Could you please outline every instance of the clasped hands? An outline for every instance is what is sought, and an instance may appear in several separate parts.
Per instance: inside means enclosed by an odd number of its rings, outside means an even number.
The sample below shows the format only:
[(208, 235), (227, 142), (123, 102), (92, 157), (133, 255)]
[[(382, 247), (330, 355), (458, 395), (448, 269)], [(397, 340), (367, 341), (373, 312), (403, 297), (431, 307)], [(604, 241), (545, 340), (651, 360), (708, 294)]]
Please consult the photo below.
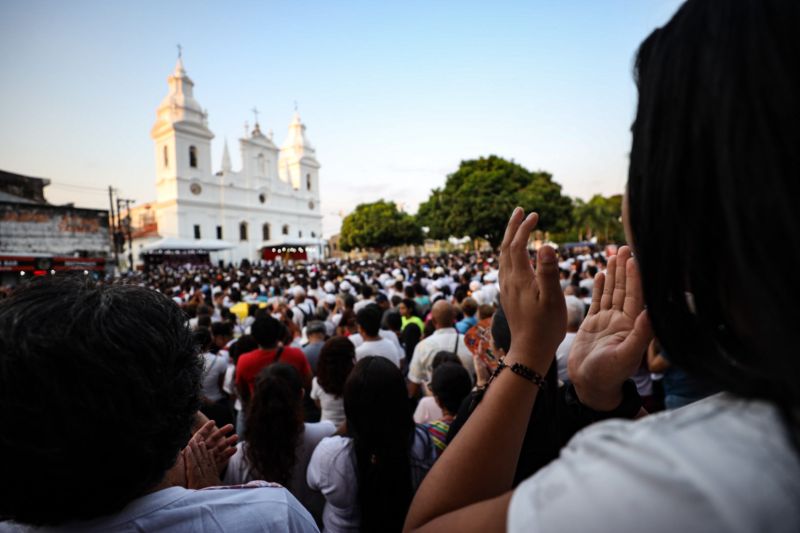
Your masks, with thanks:
[[(612, 411), (622, 402), (622, 385), (636, 370), (653, 335), (644, 305), (639, 271), (629, 247), (624, 245), (608, 262), (606, 274), (598, 273), (595, 279), (591, 305), (573, 343), (568, 360), (568, 372), (581, 403), (597, 411)], [(565, 299), (560, 284), (556, 253), (550, 246), (539, 248), (536, 269), (532, 266), (528, 251), (528, 239), (540, 219), (535, 212), (525, 217), (522, 208), (516, 208), (508, 224), (500, 250), (500, 284), (502, 303), (511, 333), (511, 348), (507, 357), (508, 362), (519, 362), (545, 375), (566, 332), (566, 312)]]

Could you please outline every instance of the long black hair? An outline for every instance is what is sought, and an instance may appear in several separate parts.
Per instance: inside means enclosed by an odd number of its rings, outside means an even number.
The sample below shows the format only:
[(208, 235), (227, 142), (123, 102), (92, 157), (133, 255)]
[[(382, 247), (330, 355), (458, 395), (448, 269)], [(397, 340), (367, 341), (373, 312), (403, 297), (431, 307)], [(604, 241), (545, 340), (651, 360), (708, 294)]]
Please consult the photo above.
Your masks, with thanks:
[(345, 337), (336, 336), (327, 340), (321, 349), (317, 369), (317, 378), (319, 386), (327, 393), (340, 398), (343, 394), (345, 383), (355, 364), (355, 347), (351, 341)]
[(800, 264), (797, 232), (800, 227), (800, 125), (800, 3), (776, 0), (745, 0), (722, 2), (688, 0), (667, 25), (653, 32), (640, 47), (634, 69), (640, 98), (633, 133), (628, 189), (630, 229), (642, 275), (644, 295), (655, 331), (671, 361), (694, 375), (738, 395), (769, 400), (782, 409), (796, 437), (800, 423), (800, 359), (797, 354), (798, 305), (776, 269), (776, 256), (786, 265)]
[(296, 447), (304, 430), (303, 415), (304, 417), (301, 392), (303, 388), (301, 379), (296, 369), (290, 365), (282, 363), (276, 363), (266, 367), (256, 379), (253, 398), (248, 407), (245, 430), (246, 454), (249, 465), (258, 476), (264, 480), (289, 485), (296, 459)]
[(409, 453), (413, 441), (415, 425), (409, 407), (404, 379), (399, 369), (390, 361), (382, 357), (364, 357), (356, 364), (345, 385), (344, 404), (348, 431), (354, 442), (361, 518), (361, 531), (368, 533), (401, 531), (413, 494)]

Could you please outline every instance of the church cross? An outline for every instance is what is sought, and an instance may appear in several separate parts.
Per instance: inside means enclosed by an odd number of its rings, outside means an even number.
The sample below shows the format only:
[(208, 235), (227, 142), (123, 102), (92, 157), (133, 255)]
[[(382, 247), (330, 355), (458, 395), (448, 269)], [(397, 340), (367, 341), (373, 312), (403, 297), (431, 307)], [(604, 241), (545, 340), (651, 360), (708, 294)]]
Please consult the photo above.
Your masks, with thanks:
[(258, 118), (259, 112), (255, 106), (251, 111), (253, 112), (255, 119), (255, 123), (257, 126), (258, 122)]
[(178, 53), (178, 57), (179, 59), (182, 58), (182, 46), (179, 44), (177, 44)]

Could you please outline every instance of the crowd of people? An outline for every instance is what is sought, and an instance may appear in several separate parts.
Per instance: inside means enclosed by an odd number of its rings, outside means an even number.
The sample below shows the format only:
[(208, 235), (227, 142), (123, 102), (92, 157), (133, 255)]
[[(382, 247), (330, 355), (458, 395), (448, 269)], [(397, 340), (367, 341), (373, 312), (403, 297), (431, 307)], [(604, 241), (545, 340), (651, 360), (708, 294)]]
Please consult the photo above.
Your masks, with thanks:
[[(0, 530), (115, 531), (608, 531), (799, 531), (800, 523), (800, 365), (793, 352), (797, 305), (774, 271), (774, 253), (800, 225), (794, 204), (799, 197), (796, 118), (800, 115), (797, 4), (775, 0), (687, 1), (670, 22), (643, 42), (635, 62), (639, 98), (623, 217), (629, 246), (571, 256), (545, 245), (532, 252), (529, 239), (540, 217), (514, 209), (498, 253), (461, 253), (373, 260), (169, 267), (98, 282), (60, 275), (37, 279), (8, 291), (0, 307)], [(795, 261), (800, 246), (785, 252)]]

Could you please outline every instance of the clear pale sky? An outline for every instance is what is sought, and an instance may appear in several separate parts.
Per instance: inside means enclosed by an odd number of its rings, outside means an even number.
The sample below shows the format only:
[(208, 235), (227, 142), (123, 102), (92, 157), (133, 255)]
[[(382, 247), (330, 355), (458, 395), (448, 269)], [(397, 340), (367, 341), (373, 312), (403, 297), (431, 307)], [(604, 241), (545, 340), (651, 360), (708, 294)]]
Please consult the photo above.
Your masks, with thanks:
[(665, 23), (681, 3), (677, 0), (386, 1), (222, 2), (2, 0), (0, 9), (0, 169), (53, 180), (46, 193), (52, 203), (75, 202), (78, 206), (108, 208), (107, 186), (119, 188), (121, 195), (142, 202), (155, 200), (155, 160), (149, 133), (176, 59), (176, 43), (182, 44), (185, 68), (195, 83), (195, 97), (209, 111), (214, 167), (219, 168), (223, 139), (228, 138), (235, 168), (239, 167), (238, 142), (245, 121), (254, 121), (250, 109), (257, 105), (263, 132), (273, 128), (277, 144), (283, 143), (295, 100), (319, 159), (325, 236), (338, 232), (339, 213), (351, 211), (357, 203), (391, 198), (411, 213), (463, 160), (491, 154), (511, 158), (533, 170), (548, 170), (571, 197), (620, 193), (624, 185), (636, 94), (630, 70), (638, 44), (656, 27)]

